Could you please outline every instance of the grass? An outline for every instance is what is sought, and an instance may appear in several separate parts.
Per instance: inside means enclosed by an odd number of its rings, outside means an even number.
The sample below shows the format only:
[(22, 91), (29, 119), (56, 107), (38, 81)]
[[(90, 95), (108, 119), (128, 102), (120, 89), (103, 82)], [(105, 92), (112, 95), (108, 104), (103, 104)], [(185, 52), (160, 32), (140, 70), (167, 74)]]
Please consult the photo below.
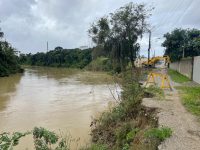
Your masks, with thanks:
[(84, 71), (78, 74), (77, 75), (78, 80), (82, 82), (82, 83), (91, 84), (113, 84), (114, 82), (114, 77), (111, 75), (105, 72), (94, 72), (88, 71)]
[(163, 141), (167, 138), (169, 138), (172, 134), (172, 130), (171, 129), (166, 127), (161, 127), (163, 128), (153, 128), (149, 130), (148, 130), (145, 132), (145, 136), (151, 138), (156, 138), (161, 141)]
[(168, 72), (170, 76), (173, 81), (178, 83), (182, 83), (190, 81), (191, 80), (187, 77), (174, 70), (170, 69), (169, 68)]
[(160, 88), (156, 86), (149, 86), (149, 87), (145, 89), (145, 95), (146, 93), (148, 98), (148, 94), (150, 97), (153, 97), (159, 100), (163, 100), (165, 98), (164, 91)]
[(177, 87), (177, 89), (181, 90), (181, 95), (182, 101), (184, 105), (187, 109), (188, 110), (195, 115), (200, 116), (200, 87), (187, 87), (183, 86), (185, 87)]

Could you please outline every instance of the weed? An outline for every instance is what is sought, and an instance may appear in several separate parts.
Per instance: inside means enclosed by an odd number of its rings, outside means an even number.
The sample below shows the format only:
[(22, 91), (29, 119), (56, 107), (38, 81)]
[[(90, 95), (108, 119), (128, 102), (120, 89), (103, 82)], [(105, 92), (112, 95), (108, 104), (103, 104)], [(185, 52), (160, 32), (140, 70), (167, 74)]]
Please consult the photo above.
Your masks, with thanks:
[(165, 139), (170, 137), (172, 134), (172, 130), (169, 128), (164, 127), (160, 128), (153, 128), (146, 131), (145, 136), (149, 138), (156, 138), (160, 140), (160, 141), (164, 141)]

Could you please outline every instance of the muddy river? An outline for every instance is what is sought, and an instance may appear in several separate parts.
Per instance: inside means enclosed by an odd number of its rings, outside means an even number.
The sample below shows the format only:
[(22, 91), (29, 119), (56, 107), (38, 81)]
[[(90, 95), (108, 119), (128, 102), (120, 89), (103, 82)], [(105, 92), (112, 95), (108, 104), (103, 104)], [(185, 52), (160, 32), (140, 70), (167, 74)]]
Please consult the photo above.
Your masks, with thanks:
[[(79, 147), (84, 145), (90, 142), (90, 125), (92, 118), (107, 108), (109, 102), (115, 101), (112, 93), (116, 94), (116, 86), (103, 80), (101, 83), (102, 78), (106, 78), (107, 75), (88, 72), (81, 72), (77, 70), (73, 70), (52, 68), (47, 68), (35, 67), (33, 68), (26, 68), (24, 74), (18, 74), (7, 77), (0, 78), (0, 132), (12, 132), (17, 131), (24, 132), (28, 130), (31, 130), (35, 127), (44, 127), (48, 129), (68, 135), (70, 134), (73, 139), (80, 139), (78, 143)], [(20, 144), (13, 149), (23, 150), (28, 149), (33, 149), (32, 137), (28, 136), (20, 141)], [(72, 149), (75, 149), (73, 145), (72, 143)]]

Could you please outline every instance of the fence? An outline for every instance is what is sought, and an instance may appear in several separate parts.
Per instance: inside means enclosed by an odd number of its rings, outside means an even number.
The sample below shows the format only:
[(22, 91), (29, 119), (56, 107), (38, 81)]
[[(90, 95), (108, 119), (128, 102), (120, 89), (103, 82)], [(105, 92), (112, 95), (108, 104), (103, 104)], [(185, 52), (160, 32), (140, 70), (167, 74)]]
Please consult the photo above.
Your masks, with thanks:
[(171, 63), (170, 66), (171, 69), (175, 70), (191, 79), (192, 80), (200, 84), (200, 56), (195, 56), (197, 57), (191, 58), (192, 57), (182, 59), (182, 60), (175, 62)]

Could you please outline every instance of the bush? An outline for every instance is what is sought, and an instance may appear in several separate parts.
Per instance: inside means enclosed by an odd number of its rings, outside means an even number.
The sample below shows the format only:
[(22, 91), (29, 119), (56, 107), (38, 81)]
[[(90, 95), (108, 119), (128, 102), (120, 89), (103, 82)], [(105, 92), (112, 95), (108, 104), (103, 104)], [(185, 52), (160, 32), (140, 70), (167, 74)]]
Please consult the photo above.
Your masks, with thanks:
[(86, 68), (86, 69), (94, 71), (111, 71), (112, 69), (112, 64), (110, 59), (106, 57), (99, 57), (97, 58), (90, 63)]

